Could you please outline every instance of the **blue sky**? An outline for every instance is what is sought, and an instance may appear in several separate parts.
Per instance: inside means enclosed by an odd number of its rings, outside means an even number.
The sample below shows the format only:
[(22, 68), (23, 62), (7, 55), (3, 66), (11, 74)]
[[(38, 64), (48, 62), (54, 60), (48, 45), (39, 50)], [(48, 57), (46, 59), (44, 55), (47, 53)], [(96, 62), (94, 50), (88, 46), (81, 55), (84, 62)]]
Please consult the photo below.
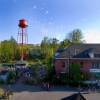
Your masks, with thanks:
[(18, 23), (19, 19), (24, 18), (28, 20), (28, 23), (29, 25), (27, 30), (29, 38), (29, 43), (40, 43), (44, 36), (53, 37), (55, 37), (60, 40), (63, 40), (66, 35), (72, 30), (78, 28), (82, 30), (84, 38), (87, 42), (92, 43), (90, 42), (100, 43), (100, 4), (100, 0), (0, 0), (0, 41), (5, 39), (9, 39), (12, 35), (15, 39), (17, 39), (18, 27)]

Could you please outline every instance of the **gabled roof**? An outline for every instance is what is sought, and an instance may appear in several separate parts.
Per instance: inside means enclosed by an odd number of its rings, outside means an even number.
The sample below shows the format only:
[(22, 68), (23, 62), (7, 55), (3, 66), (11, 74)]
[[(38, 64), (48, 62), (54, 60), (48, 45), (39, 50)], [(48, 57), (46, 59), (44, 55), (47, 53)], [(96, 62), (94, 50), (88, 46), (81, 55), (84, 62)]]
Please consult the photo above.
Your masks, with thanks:
[(70, 58), (68, 57), (73, 58), (100, 58), (100, 44), (73, 44), (68, 47), (69, 48), (64, 49), (64, 51), (60, 52), (56, 52), (58, 53), (55, 58)]

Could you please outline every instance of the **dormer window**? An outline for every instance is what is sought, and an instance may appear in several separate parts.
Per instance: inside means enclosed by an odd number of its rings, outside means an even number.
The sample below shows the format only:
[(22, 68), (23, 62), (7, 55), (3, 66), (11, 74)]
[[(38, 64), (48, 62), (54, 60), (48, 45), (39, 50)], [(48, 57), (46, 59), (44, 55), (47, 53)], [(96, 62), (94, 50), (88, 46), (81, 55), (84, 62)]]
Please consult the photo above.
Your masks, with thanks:
[(58, 51), (56, 54), (55, 52), (55, 57), (59, 56), (59, 55)]
[(89, 57), (92, 58), (94, 57), (94, 53), (93, 52), (89, 52)]
[(75, 49), (74, 54), (75, 55), (77, 55), (79, 53), (79, 49)]

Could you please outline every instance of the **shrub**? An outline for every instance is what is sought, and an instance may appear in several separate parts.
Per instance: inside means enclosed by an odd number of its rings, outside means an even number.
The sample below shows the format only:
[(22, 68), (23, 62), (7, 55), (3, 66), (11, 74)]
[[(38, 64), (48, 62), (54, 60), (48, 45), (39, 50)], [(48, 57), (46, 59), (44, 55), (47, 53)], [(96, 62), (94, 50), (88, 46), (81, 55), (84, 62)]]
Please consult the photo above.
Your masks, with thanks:
[(0, 85), (4, 84), (5, 83), (4, 80), (0, 79)]
[(13, 84), (15, 82), (16, 78), (16, 73), (11, 71), (11, 73), (10, 71), (8, 75), (7, 82), (9, 84)]

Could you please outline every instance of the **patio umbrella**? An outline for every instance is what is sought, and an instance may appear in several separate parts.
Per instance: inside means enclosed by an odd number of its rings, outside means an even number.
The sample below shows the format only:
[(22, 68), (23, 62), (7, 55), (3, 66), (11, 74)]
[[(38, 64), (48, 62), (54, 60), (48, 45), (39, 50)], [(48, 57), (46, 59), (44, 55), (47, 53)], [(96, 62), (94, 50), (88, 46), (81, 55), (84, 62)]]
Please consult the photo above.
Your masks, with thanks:
[(81, 93), (76, 93), (78, 94), (74, 94), (70, 96), (66, 97), (60, 100), (86, 100)]

